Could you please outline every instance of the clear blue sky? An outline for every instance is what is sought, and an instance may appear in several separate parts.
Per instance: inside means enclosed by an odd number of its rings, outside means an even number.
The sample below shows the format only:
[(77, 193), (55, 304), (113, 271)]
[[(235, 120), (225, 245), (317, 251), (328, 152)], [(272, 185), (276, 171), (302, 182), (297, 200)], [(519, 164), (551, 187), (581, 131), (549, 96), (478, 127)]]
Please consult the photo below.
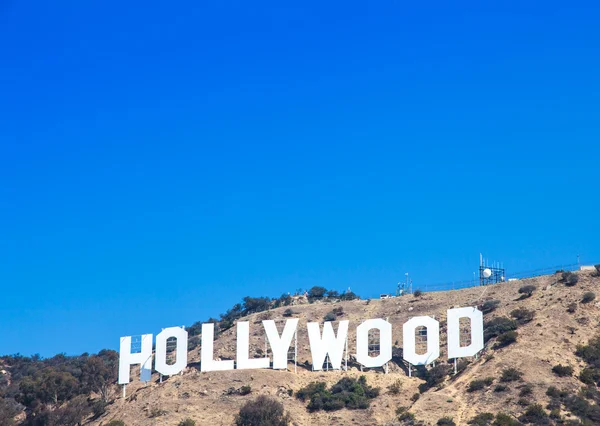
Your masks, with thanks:
[(381, 2), (376, 6), (363, 2), (271, 4), (253, 2), (55, 1), (0, 1), (0, 288), (3, 300), (0, 316), (0, 353), (76, 354), (117, 347), (119, 336), (159, 332), (162, 326), (187, 325), (222, 312), (246, 295), (273, 296), (318, 284), (343, 291), (347, 287), (364, 296), (393, 291), (408, 270), (418, 285), (471, 278), (481, 252), (504, 263), (510, 272), (577, 261), (600, 262), (599, 194), (600, 136), (600, 7), (597, 2), (580, 2), (576, 8), (563, 2), (464, 2), (459, 6), (445, 2)]

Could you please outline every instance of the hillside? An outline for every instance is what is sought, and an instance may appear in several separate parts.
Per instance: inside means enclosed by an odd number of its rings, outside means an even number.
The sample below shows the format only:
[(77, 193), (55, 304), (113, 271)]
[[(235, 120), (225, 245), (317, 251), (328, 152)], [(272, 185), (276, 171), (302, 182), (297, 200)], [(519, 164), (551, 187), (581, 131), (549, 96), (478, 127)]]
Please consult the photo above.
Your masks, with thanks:
[[(189, 351), (189, 367), (182, 375), (166, 378), (161, 384), (156, 373), (149, 384), (139, 383), (135, 375), (124, 400), (116, 390), (104, 414), (95, 419), (88, 419), (85, 424), (101, 426), (114, 419), (122, 420), (126, 425), (176, 425), (187, 417), (195, 420), (197, 425), (231, 425), (237, 412), (244, 403), (264, 394), (282, 402), (295, 425), (348, 425), (436, 424), (441, 417), (450, 416), (460, 426), (481, 413), (506, 413), (517, 419), (534, 403), (556, 408), (556, 401), (546, 394), (550, 385), (574, 395), (584, 386), (578, 377), (585, 366), (584, 359), (575, 355), (578, 345), (586, 344), (598, 331), (600, 312), (597, 300), (581, 303), (584, 292), (598, 292), (600, 278), (591, 272), (578, 272), (578, 283), (572, 286), (566, 285), (558, 274), (489, 286), (381, 300), (357, 300), (328, 303), (321, 302), (284, 306), (244, 317), (251, 323), (251, 351), (260, 356), (266, 345), (260, 321), (266, 319), (284, 319), (284, 310), (292, 308), (292, 317), (300, 319), (298, 338), (298, 372), (291, 371), (251, 370), (200, 373), (199, 368), (199, 346)], [(438, 364), (449, 369), (446, 356), (445, 316), (448, 307), (481, 306), (486, 302), (491, 311), (485, 314), (486, 334), (490, 329), (489, 322), (495, 318), (509, 317), (516, 308), (524, 308), (534, 313), (534, 318), (519, 318), (517, 341), (500, 349), (492, 336), (483, 352), (456, 375), (448, 374), (428, 389), (419, 391), (424, 378), (407, 376), (404, 364), (396, 357), (391, 361), (388, 375), (380, 371), (361, 371), (351, 361), (349, 371), (310, 372), (310, 354), (306, 329), (306, 321), (322, 321), (335, 307), (343, 313), (337, 318), (350, 320), (349, 353), (355, 353), (355, 327), (368, 318), (387, 318), (393, 327), (393, 340), (399, 351), (402, 344), (402, 324), (412, 317), (422, 315), (434, 315), (441, 325), (441, 354)], [(333, 385), (343, 377), (356, 377), (365, 376), (369, 385), (380, 388), (380, 392), (367, 409), (308, 412), (305, 403), (294, 396), (298, 390), (312, 382), (321, 381)], [(218, 335), (215, 342), (215, 357), (235, 359), (235, 326)], [(506, 368), (515, 368), (523, 373), (520, 380), (502, 383), (500, 377)], [(493, 377), (493, 384), (482, 385), (482, 389), (469, 392), (468, 388), (473, 381)], [(559, 415), (564, 419), (578, 419), (567, 406), (559, 404)], [(573, 372), (560, 377), (552, 369), (559, 364), (573, 367)], [(402, 422), (398, 419), (397, 407), (406, 407), (417, 421), (405, 416)], [(523, 296), (518, 290), (527, 285), (537, 287), (530, 297)], [(249, 385), (252, 391), (245, 396), (231, 391)], [(588, 397), (591, 407), (600, 399), (594, 395)], [(398, 394), (388, 388), (394, 384), (402, 386)], [(554, 424), (555, 420), (547, 418), (548, 424)]]

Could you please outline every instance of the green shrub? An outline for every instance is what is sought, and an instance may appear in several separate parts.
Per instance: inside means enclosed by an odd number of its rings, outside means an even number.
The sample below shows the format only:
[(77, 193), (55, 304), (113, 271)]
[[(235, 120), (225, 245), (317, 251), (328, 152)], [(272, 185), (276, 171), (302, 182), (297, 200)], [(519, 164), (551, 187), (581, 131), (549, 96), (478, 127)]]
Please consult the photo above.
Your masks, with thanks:
[(543, 425), (550, 424), (549, 418), (543, 407), (539, 404), (534, 404), (529, 406), (525, 412), (520, 418), (519, 420), (524, 423), (539, 425)]
[(421, 297), (423, 294), (424, 293), (420, 290), (415, 290), (413, 294), (415, 298)]
[(488, 300), (483, 303), (480, 307), (480, 309), (483, 314), (487, 314), (492, 312), (496, 310), (500, 303), (500, 301), (498, 300)]
[(492, 423), (494, 419), (494, 415), (491, 413), (480, 413), (466, 423), (470, 424), (468, 425), (479, 426), (490, 426)]
[(238, 390), (238, 394), (242, 396), (243, 396), (247, 395), (251, 393), (251, 386), (249, 385), (244, 385)]
[(425, 383), (419, 385), (419, 391), (422, 393), (429, 389), (439, 385), (443, 383), (450, 372), (450, 366), (442, 364), (438, 364), (430, 369), (424, 369), (424, 375)]
[(327, 291), (327, 289), (323, 287), (319, 286), (313, 286), (308, 292), (308, 297), (311, 302), (314, 299), (320, 299), (324, 297)]
[(108, 404), (104, 401), (100, 399), (97, 400), (92, 403), (92, 411), (94, 415), (94, 417), (99, 417), (105, 413), (106, 412), (106, 408)]
[(567, 312), (570, 313), (575, 313), (577, 309), (577, 303), (573, 302), (567, 306)]
[(520, 388), (519, 396), (522, 397), (526, 397), (532, 395), (533, 391), (533, 389), (531, 385), (527, 384)]
[(489, 386), (493, 383), (494, 379), (490, 377), (488, 377), (489, 378), (475, 380), (471, 381), (468, 388), (467, 387), (467, 392), (474, 392), (483, 389), (487, 386)]
[[(346, 291), (340, 295), (340, 300), (344, 301), (348, 301), (360, 299), (360, 296), (351, 291)], [(370, 298), (369, 301), (370, 303)]]
[(108, 426), (125, 426), (125, 423), (123, 421), (119, 420), (111, 420), (105, 425)]
[(582, 303), (589, 303), (593, 301), (596, 297), (595, 293), (591, 292), (585, 292), (583, 296), (581, 302)]
[(522, 372), (515, 368), (508, 368), (504, 370), (503, 369), (500, 379), (501, 382), (512, 382), (520, 380), (522, 378), (523, 374)]
[(521, 307), (511, 311), (510, 315), (516, 320), (518, 324), (522, 325), (527, 323), (533, 320), (535, 313), (531, 310)]
[(473, 392), (481, 390), (485, 387), (485, 384), (483, 380), (474, 380), (472, 381), (471, 381), (467, 389), (467, 392)]
[(560, 412), (561, 412), (560, 408), (556, 408), (552, 409), (549, 415), (549, 417), (556, 420), (561, 419), (561, 417)]
[(404, 412), (403, 412), (398, 415), (398, 419), (405, 424), (410, 425), (411, 425), (415, 424), (416, 418), (414, 414), (407, 411), (406, 411)]
[(600, 369), (591, 367), (587, 367), (582, 370), (579, 376), (580, 381), (585, 384), (592, 385), (596, 385), (600, 384)]
[(589, 341), (587, 345), (578, 345), (575, 354), (586, 362), (588, 366), (596, 368), (600, 368), (600, 336), (596, 336)]
[(274, 299), (275, 301), (273, 308), (274, 307), (275, 308), (283, 306), (288, 306), (292, 304), (293, 300), (292, 296), (289, 294), (282, 294), (278, 299)]
[(518, 421), (512, 418), (510, 415), (502, 413), (498, 413), (493, 423), (492, 422), (492, 426), (521, 426), (522, 424)]
[(397, 395), (401, 392), (402, 388), (402, 383), (400, 379), (395, 380), (389, 387), (388, 385), (388, 390), (390, 394)]
[(552, 398), (559, 398), (561, 395), (560, 391), (554, 386), (549, 386), (546, 392), (546, 395)]
[(508, 390), (508, 388), (507, 386), (502, 384), (499, 384), (494, 387), (494, 392), (503, 392)]
[(340, 380), (328, 390), (325, 382), (313, 382), (297, 391), (296, 397), (303, 401), (309, 400), (307, 408), (312, 412), (321, 410), (330, 411), (338, 410), (343, 408), (356, 409), (364, 409), (368, 408), (371, 400), (379, 395), (379, 389), (371, 387), (367, 384), (365, 376), (361, 376), (358, 380), (353, 378), (345, 377)]
[(513, 343), (517, 342), (518, 332), (516, 331), (509, 331), (500, 335), (497, 339), (497, 343), (496, 347), (498, 348), (502, 348), (508, 346)]
[(438, 426), (456, 426), (456, 423), (454, 422), (452, 417), (446, 416), (444, 417), (439, 419), (436, 424)]
[(564, 366), (560, 364), (555, 366), (552, 369), (553, 373), (560, 377), (564, 377), (571, 376), (573, 373), (573, 368), (570, 366)]
[(283, 316), (286, 317), (290, 317), (294, 315), (294, 311), (290, 308), (288, 308), (284, 311)]
[(533, 294), (533, 292), (537, 290), (537, 287), (533, 285), (524, 285), (526, 286), (522, 286), (518, 291), (519, 294), (523, 294), (524, 296), (529, 297)]
[(504, 317), (499, 317), (491, 320), (485, 323), (484, 328), (484, 341), (486, 342), (493, 338), (498, 336), (506, 332), (516, 330), (518, 326), (517, 322), (511, 319)]
[(284, 412), (283, 404), (272, 398), (264, 395), (261, 395), (255, 399), (243, 405), (235, 419), (235, 426), (288, 426), (291, 421), (289, 415)]
[(326, 294), (327, 297), (332, 299), (339, 298), (340, 295), (338, 291), (334, 290), (328, 290)]
[(332, 311), (328, 313), (327, 313), (324, 318), (324, 321), (335, 321), (337, 319), (337, 315)]
[(579, 280), (579, 279), (578, 275), (571, 272), (563, 272), (562, 277), (562, 281), (568, 286), (573, 286), (577, 284)]
[(189, 418), (187, 418), (179, 423), (178, 426), (195, 426), (196, 424), (197, 423), (193, 420)]

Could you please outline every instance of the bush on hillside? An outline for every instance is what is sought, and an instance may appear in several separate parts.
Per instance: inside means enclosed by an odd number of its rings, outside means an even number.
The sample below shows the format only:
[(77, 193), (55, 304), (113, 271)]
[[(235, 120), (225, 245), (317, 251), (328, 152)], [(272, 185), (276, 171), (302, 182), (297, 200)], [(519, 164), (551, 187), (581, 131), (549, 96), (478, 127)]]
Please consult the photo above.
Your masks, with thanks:
[(324, 318), (324, 321), (329, 321), (327, 322), (334, 321), (337, 319), (337, 315), (332, 311), (328, 313), (327, 313)]
[(500, 379), (501, 382), (512, 382), (517, 381), (522, 379), (523, 373), (517, 369), (515, 368), (507, 368), (502, 371)]
[(111, 420), (105, 425), (108, 426), (125, 426), (125, 423), (123, 421), (119, 420)]
[(388, 386), (388, 392), (393, 395), (399, 395), (402, 389), (402, 383), (400, 379), (396, 379), (392, 384)]
[(488, 300), (483, 303), (479, 308), (480, 310), (483, 314), (487, 314), (492, 312), (496, 310), (500, 303), (500, 301), (498, 300)]
[(294, 311), (290, 308), (286, 309), (283, 313), (283, 316), (286, 317), (290, 317), (294, 315)]
[(563, 377), (572, 376), (573, 372), (573, 368), (570, 366), (564, 366), (560, 364), (555, 366), (552, 369), (553, 373), (560, 377)]
[(600, 368), (591, 368), (587, 367), (589, 368), (585, 368), (580, 372), (579, 379), (582, 383), (589, 385), (596, 385), (600, 386)]
[(577, 309), (577, 303), (573, 302), (567, 306), (567, 312), (570, 313), (575, 313)]
[[(554, 408), (560, 408), (563, 404), (566, 409), (583, 421), (583, 424), (600, 424), (600, 407), (598, 404), (600, 397), (596, 388), (592, 387), (584, 388), (577, 396), (566, 391), (559, 391), (553, 387), (549, 387), (546, 394), (552, 398), (551, 403), (548, 405)], [(596, 402), (592, 404), (583, 398), (589, 398)]]
[(600, 336), (596, 336), (589, 341), (587, 345), (578, 345), (575, 354), (582, 359), (587, 363), (589, 367), (600, 368)]
[(484, 389), (486, 387), (490, 387), (494, 380), (492, 377), (489, 377), (484, 379), (479, 379), (471, 381), (467, 389), (467, 392), (473, 392)]
[(521, 307), (511, 311), (510, 315), (516, 320), (519, 325), (522, 325), (532, 321), (535, 315), (534, 311)]
[(581, 302), (585, 304), (585, 303), (589, 303), (593, 301), (596, 297), (595, 293), (591, 292), (585, 292), (583, 296)]
[(549, 386), (545, 394), (551, 398), (561, 398), (567, 395), (554, 386)]
[(423, 291), (417, 289), (417, 290), (414, 291), (413, 296), (417, 298), (422, 296), (423, 295)]
[(534, 404), (529, 406), (519, 420), (524, 423), (528, 424), (541, 425), (546, 425), (550, 424), (550, 420), (546, 412), (543, 407), (539, 404)]
[(573, 286), (577, 284), (579, 280), (579, 279), (578, 275), (572, 272), (563, 272), (562, 275), (562, 281), (568, 286)]
[(284, 412), (283, 404), (272, 398), (264, 395), (261, 395), (255, 399), (247, 402), (240, 410), (234, 421), (236, 426), (288, 426), (291, 421), (289, 415)]
[(396, 415), (398, 416), (398, 420), (400, 421), (402, 425), (411, 426), (413, 426), (417, 424), (416, 422), (416, 418), (414, 414), (407, 411), (409, 409), (406, 407), (398, 407), (396, 410)]
[(484, 328), (484, 341), (486, 342), (495, 337), (507, 332), (516, 330), (518, 325), (516, 321), (505, 317), (499, 317), (491, 320), (485, 323)]
[(358, 380), (353, 378), (345, 377), (340, 380), (328, 390), (325, 382), (313, 382), (297, 391), (295, 396), (302, 401), (310, 401), (306, 408), (312, 412), (321, 410), (330, 411), (338, 410), (343, 408), (356, 409), (364, 409), (368, 408), (371, 400), (379, 395), (379, 388), (374, 388), (368, 385), (365, 376), (361, 376)]
[(439, 426), (456, 426), (456, 423), (454, 422), (452, 417), (447, 416), (442, 418), (441, 418), (437, 421), (436, 425)]
[(498, 413), (493, 423), (492, 422), (492, 426), (522, 426), (522, 423), (521, 423), (517, 420), (513, 418), (509, 415), (504, 413)]
[(197, 423), (193, 420), (189, 418), (187, 418), (179, 423), (178, 426), (195, 426), (196, 424)]
[(533, 391), (533, 389), (531, 385), (530, 384), (526, 384), (520, 387), (519, 396), (522, 397), (526, 397), (532, 395)]
[(508, 331), (498, 336), (497, 341), (496, 348), (502, 348), (508, 346), (513, 343), (517, 342), (518, 332), (516, 331)]
[(443, 383), (450, 372), (450, 366), (440, 363), (430, 369), (426, 369), (422, 370), (422, 375), (426, 382), (418, 386), (420, 392), (422, 393), (432, 388), (440, 385)]
[(470, 424), (468, 425), (479, 426), (490, 426), (494, 420), (494, 415), (491, 413), (480, 413), (466, 423)]
[(538, 289), (537, 288), (537, 287), (533, 285), (524, 285), (526, 286), (522, 286), (518, 291), (519, 294), (522, 294), (528, 297), (532, 296), (533, 292)]

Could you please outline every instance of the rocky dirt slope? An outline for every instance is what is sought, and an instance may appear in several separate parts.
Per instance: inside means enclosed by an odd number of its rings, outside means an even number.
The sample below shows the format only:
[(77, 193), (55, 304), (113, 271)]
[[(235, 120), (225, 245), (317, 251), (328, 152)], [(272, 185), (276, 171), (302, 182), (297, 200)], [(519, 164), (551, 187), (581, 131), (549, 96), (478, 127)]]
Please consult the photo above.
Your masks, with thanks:
[[(493, 340), (486, 344), (486, 349), (459, 375), (450, 377), (440, 386), (426, 391), (414, 402), (412, 398), (424, 380), (407, 376), (401, 365), (391, 363), (388, 375), (378, 371), (361, 371), (353, 366), (347, 371), (314, 372), (300, 365), (296, 374), (292, 371), (254, 370), (202, 373), (195, 367), (200, 358), (199, 347), (189, 352), (190, 365), (182, 375), (169, 378), (160, 383), (156, 374), (148, 385), (134, 381), (128, 386), (126, 399), (118, 398), (108, 408), (106, 414), (91, 424), (102, 425), (113, 419), (123, 420), (127, 425), (176, 425), (185, 418), (191, 418), (199, 425), (231, 425), (235, 415), (245, 402), (261, 394), (271, 395), (281, 401), (296, 425), (373, 425), (398, 424), (396, 409), (404, 405), (424, 424), (435, 424), (442, 416), (451, 416), (459, 426), (481, 412), (503, 412), (516, 415), (525, 411), (518, 393), (525, 384), (531, 385), (533, 393), (527, 399), (547, 404), (546, 390), (551, 384), (563, 389), (576, 390), (582, 386), (576, 377), (584, 364), (574, 354), (577, 344), (586, 343), (598, 330), (600, 311), (597, 301), (584, 304), (580, 302), (584, 292), (599, 290), (600, 280), (594, 273), (580, 272), (578, 285), (566, 287), (559, 274), (523, 280), (491, 286), (425, 294), (421, 297), (406, 296), (392, 299), (308, 304), (293, 306), (294, 317), (300, 318), (298, 338), (299, 364), (309, 362), (310, 356), (306, 326), (307, 321), (321, 321), (332, 309), (341, 307), (344, 313), (338, 318), (350, 320), (349, 341), (350, 354), (355, 350), (355, 327), (368, 318), (386, 318), (393, 324), (393, 341), (402, 346), (402, 324), (413, 316), (434, 315), (441, 323), (441, 362), (446, 363), (445, 317), (447, 308), (480, 305), (485, 301), (494, 299), (500, 302), (498, 308), (485, 316), (485, 320), (509, 315), (516, 308), (522, 307), (535, 311), (535, 318), (518, 329), (518, 342), (501, 349), (493, 349)], [(309, 413), (302, 402), (288, 394), (313, 381), (324, 381), (332, 385), (344, 376), (356, 377), (365, 374), (370, 385), (380, 387), (381, 392), (368, 409)], [(509, 383), (507, 391), (495, 392), (493, 385), (477, 392), (466, 392), (472, 380), (493, 377), (497, 383), (502, 370), (508, 367), (514, 367), (525, 373), (520, 383)], [(265, 346), (261, 319), (284, 319), (284, 307), (246, 317), (251, 323), (251, 350), (260, 355)], [(215, 342), (215, 357), (235, 358), (235, 327), (220, 335)], [(573, 377), (559, 377), (551, 371), (557, 363), (574, 367)], [(538, 287), (531, 297), (521, 300), (518, 290), (529, 283)], [(251, 393), (244, 396), (227, 394), (230, 388), (237, 389), (245, 385), (251, 386)], [(393, 394), (386, 388), (399, 379), (403, 387), (399, 394)], [(567, 312), (571, 303), (578, 305), (574, 313)]]

